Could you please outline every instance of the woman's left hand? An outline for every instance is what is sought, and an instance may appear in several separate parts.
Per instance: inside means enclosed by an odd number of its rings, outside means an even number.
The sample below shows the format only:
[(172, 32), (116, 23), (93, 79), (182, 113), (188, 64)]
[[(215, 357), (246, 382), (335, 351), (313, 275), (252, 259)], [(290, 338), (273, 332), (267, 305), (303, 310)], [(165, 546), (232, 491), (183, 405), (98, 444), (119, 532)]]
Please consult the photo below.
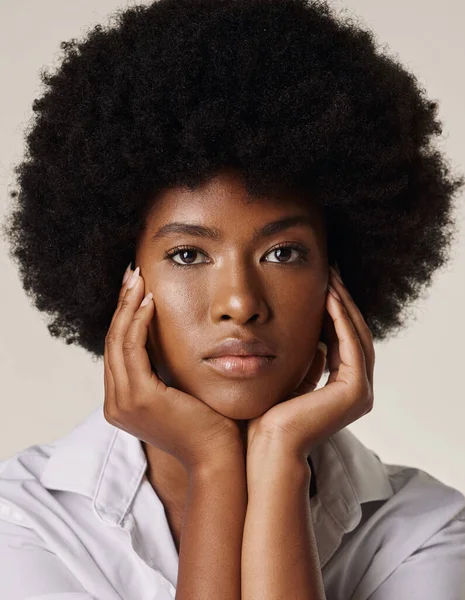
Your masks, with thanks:
[(330, 374), (327, 383), (320, 390), (314, 391), (324, 371), (326, 358), (322, 350), (318, 348), (314, 359), (303, 381), (290, 398), (274, 406), (262, 415), (247, 422), (247, 455), (262, 441), (278, 445), (280, 450), (306, 460), (313, 447), (372, 410), (374, 401), (373, 382), (375, 355), (372, 335), (361, 313), (343, 283), (337, 279), (337, 273), (330, 266), (330, 283), (341, 297), (337, 300), (329, 290), (326, 305), (329, 314), (327, 332), (328, 348), (327, 357)]

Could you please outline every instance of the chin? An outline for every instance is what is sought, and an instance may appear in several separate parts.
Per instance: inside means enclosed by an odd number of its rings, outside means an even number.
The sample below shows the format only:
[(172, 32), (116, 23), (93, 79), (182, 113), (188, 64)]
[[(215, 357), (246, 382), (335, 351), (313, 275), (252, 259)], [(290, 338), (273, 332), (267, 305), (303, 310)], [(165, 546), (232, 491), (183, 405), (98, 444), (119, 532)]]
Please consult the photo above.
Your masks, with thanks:
[(216, 380), (202, 378), (201, 383), (187, 380), (181, 381), (170, 376), (169, 372), (162, 367), (156, 375), (168, 386), (176, 388), (202, 401), (218, 413), (233, 420), (248, 420), (259, 417), (269, 410), (273, 406), (282, 402), (289, 397), (290, 391), (296, 387), (296, 382), (289, 381), (278, 385), (270, 378), (265, 379), (261, 378), (244, 380), (236, 379), (225, 379), (220, 383)]
[(222, 394), (219, 390), (215, 394), (210, 393), (200, 396), (203, 402), (220, 414), (228, 418), (235, 420), (249, 420), (261, 416), (273, 406), (279, 403), (279, 397), (273, 397), (268, 394), (253, 393), (238, 389), (235, 394), (234, 391), (228, 390)]

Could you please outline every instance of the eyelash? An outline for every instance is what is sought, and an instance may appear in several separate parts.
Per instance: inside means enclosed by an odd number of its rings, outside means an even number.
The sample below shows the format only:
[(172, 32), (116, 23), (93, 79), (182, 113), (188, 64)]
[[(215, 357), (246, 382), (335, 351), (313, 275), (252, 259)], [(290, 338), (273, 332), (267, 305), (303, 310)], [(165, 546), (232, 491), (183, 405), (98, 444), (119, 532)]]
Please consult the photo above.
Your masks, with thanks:
[[(299, 257), (296, 261), (289, 263), (282, 263), (276, 262), (273, 264), (280, 264), (284, 265), (289, 264), (303, 263), (307, 262), (307, 255), (310, 249), (295, 243), (282, 243), (272, 249), (266, 254), (268, 254), (281, 248), (289, 248), (295, 250), (299, 253)], [(165, 254), (164, 258), (169, 259), (186, 250), (192, 250), (199, 253), (204, 254), (201, 250), (193, 246), (180, 246)], [(187, 267), (196, 267), (207, 263), (189, 264), (180, 264), (170, 259), (170, 264), (174, 267), (186, 268)]]

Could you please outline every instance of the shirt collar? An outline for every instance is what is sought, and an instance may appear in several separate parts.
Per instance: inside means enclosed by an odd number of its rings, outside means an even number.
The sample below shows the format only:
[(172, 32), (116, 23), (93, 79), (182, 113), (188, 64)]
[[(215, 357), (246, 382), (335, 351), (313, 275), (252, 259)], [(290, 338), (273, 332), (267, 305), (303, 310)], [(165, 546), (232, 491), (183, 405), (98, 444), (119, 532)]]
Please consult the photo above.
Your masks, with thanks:
[[(84, 495), (92, 499), (94, 513), (105, 523), (120, 525), (129, 510), (147, 469), (147, 460), (139, 439), (107, 422), (101, 404), (70, 432), (53, 443), (54, 449), (40, 478), (42, 485), (49, 489), (68, 491)], [(343, 535), (353, 530), (360, 522), (362, 514), (361, 505), (367, 502), (388, 499), (394, 494), (386, 469), (376, 454), (363, 445), (352, 432), (345, 427), (312, 450), (311, 458), (318, 481), (318, 493), (311, 501), (316, 537), (319, 543), (320, 562), (323, 567), (337, 547)]]
[(45, 488), (72, 492), (86, 496), (92, 500), (94, 513), (104, 522), (119, 526), (127, 513), (147, 469), (147, 461), (140, 440), (106, 421), (101, 404), (70, 432), (55, 442), (55, 447), (39, 480)]

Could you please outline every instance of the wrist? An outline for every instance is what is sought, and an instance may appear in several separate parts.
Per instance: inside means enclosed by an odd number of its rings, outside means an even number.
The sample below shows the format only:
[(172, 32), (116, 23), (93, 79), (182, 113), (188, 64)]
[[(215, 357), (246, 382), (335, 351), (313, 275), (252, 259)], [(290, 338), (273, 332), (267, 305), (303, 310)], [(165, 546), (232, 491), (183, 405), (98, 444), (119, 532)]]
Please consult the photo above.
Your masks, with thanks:
[(264, 438), (262, 439), (255, 439), (253, 446), (247, 453), (246, 471), (248, 486), (251, 487), (262, 485), (266, 486), (278, 481), (288, 480), (299, 486), (309, 486), (312, 474), (306, 457), (298, 455), (286, 448), (279, 442), (272, 439)]
[(242, 445), (237, 450), (237, 452), (219, 453), (193, 465), (189, 468), (188, 473), (189, 479), (194, 479), (197, 481), (213, 482), (219, 479), (228, 479), (232, 478), (236, 479), (242, 475), (245, 480), (245, 471), (246, 467), (244, 449)]

